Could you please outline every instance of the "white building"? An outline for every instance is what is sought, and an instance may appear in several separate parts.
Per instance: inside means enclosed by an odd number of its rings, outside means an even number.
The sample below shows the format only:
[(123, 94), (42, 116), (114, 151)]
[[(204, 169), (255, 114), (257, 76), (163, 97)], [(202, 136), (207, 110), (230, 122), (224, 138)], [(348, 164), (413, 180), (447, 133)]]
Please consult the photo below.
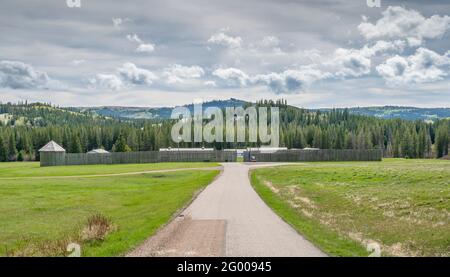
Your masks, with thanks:
[(171, 151), (190, 151), (188, 152), (196, 151), (200, 151), (198, 152), (205, 151), (214, 151), (214, 148), (203, 148), (205, 147), (199, 148), (174, 148), (168, 147), (170, 148), (161, 148), (158, 150), (162, 152)]
[(279, 151), (284, 151), (289, 149), (286, 147), (260, 147), (258, 148), (247, 148), (247, 151), (251, 151), (250, 152), (254, 151), (263, 153), (268, 152), (266, 153), (271, 153)]
[(94, 149), (88, 152), (86, 153), (91, 154), (108, 154), (109, 152), (103, 149)]

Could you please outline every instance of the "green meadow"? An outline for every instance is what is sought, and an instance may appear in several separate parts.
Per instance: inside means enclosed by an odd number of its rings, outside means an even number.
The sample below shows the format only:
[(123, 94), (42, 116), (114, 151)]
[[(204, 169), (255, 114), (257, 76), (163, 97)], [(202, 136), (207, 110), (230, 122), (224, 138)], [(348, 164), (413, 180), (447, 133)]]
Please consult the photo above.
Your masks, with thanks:
[(367, 245), (377, 243), (383, 256), (450, 256), (450, 161), (440, 160), (418, 160), (388, 159), (381, 162), (344, 162), (308, 163), (252, 170), (251, 177), (253, 186), (266, 203), (280, 216), (308, 239), (327, 253), (334, 256), (366, 256), (370, 254), (366, 249)]
[[(63, 256), (69, 253), (64, 252), (68, 243), (75, 242), (81, 244), (82, 256), (112, 256), (123, 255), (153, 234), (173, 217), (181, 209), (190, 202), (195, 195), (215, 178), (220, 170), (188, 170), (173, 172), (138, 173), (145, 171), (179, 168), (190, 168), (218, 166), (212, 163), (172, 163), (125, 165), (73, 166), (40, 168), (37, 163), (0, 163), (0, 256)], [(107, 219), (109, 225), (105, 237), (90, 239), (83, 239), (87, 222), (92, 215), (100, 215)], [(131, 175), (107, 175), (95, 178), (95, 174), (122, 173), (137, 172)], [(39, 178), (27, 178), (31, 176), (42, 176)]]

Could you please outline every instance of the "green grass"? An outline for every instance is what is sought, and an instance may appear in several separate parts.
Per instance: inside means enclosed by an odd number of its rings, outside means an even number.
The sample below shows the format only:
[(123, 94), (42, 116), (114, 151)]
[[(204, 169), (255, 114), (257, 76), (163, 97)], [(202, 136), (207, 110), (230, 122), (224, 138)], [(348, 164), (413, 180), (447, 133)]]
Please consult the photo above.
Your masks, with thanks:
[(108, 174), (149, 171), (154, 170), (160, 170), (180, 168), (214, 167), (220, 165), (216, 163), (200, 162), (186, 163), (182, 162), (162, 163), (132, 164), (97, 165), (85, 165), (63, 166), (41, 167), (39, 166), (39, 162), (7, 162), (5, 163), (0, 163), (0, 178), (5, 177), (11, 178), (20, 177), (72, 176), (74, 175), (78, 176), (85, 175)]
[(271, 168), (257, 169), (251, 172), (252, 183), (257, 192), (274, 211), (306, 237), (327, 253), (336, 256), (367, 256), (366, 247), (368, 243), (375, 242), (380, 244), (383, 256), (450, 256), (450, 161), (436, 160), (416, 160), (388, 159), (382, 162), (349, 162), (309, 163)]
[[(170, 219), (176, 212), (190, 201), (195, 193), (209, 184), (218, 173), (218, 170), (204, 171), (187, 170), (167, 173), (151, 173), (123, 176), (79, 178), (47, 178), (37, 179), (21, 178), (0, 180), (0, 257), (10, 253), (21, 253), (21, 249), (26, 249), (34, 245), (41, 245), (76, 236), (90, 215), (101, 213), (110, 219), (115, 228), (102, 242), (90, 242), (82, 244), (82, 255), (87, 256), (109, 256), (122, 255), (145, 240)], [(91, 174), (117, 171), (112, 168), (122, 171), (158, 169), (176, 166), (168, 164), (154, 164), (134, 166), (110, 166), (60, 167), (50, 172), (44, 167), (45, 174)], [(17, 171), (10, 165), (0, 164), (8, 176)], [(19, 168), (30, 166), (32, 171), (39, 173), (34, 164), (17, 164)], [(200, 164), (178, 164), (184, 167), (196, 167)]]

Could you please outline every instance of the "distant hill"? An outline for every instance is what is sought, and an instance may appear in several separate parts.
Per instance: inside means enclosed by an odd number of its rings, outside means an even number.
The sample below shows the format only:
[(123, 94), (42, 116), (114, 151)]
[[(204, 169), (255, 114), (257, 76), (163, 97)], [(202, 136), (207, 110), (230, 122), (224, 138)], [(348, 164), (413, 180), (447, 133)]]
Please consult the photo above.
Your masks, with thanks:
[(0, 103), (0, 125), (19, 126), (41, 126), (71, 124), (69, 125), (97, 123), (106, 121), (110, 121), (110, 119), (94, 114), (82, 112), (72, 109), (62, 108), (43, 103), (20, 103), (16, 104), (8, 103), (4, 104)]
[(355, 114), (370, 116), (387, 119), (398, 118), (408, 120), (433, 120), (439, 119), (450, 118), (450, 108), (420, 108), (412, 107), (390, 106), (384, 106), (380, 107), (357, 107), (349, 109), (350, 113)]
[[(93, 121), (105, 120), (109, 118), (125, 120), (140, 119), (148, 119), (161, 120), (170, 118), (173, 107), (160, 107), (156, 108), (144, 107), (98, 106), (100, 107), (70, 107), (62, 108), (40, 103), (33, 103), (31, 104), (0, 104), (0, 124), (5, 125), (12, 122), (16, 125), (27, 125), (40, 126), (69, 123), (83, 123)], [(419, 120), (434, 121), (438, 119), (450, 118), (450, 108), (424, 108), (393, 106), (381, 106), (379, 107), (354, 107), (348, 109), (351, 114), (370, 116), (385, 119), (397, 118), (407, 120)], [(225, 100), (216, 100), (203, 103), (203, 108), (214, 107), (224, 108), (229, 107), (242, 107), (251, 103), (233, 98)], [(183, 105), (193, 111), (194, 104)], [(325, 108), (320, 111), (330, 111), (330, 108)]]
[[(81, 107), (71, 108), (79, 111), (80, 112), (87, 112), (99, 115), (104, 116), (115, 118), (130, 119), (168, 119), (170, 118), (173, 107), (148, 108), (149, 107), (131, 107), (109, 106), (103, 106), (101, 107)], [(214, 107), (224, 108), (227, 107), (239, 107), (244, 106), (249, 102), (237, 99), (231, 98), (227, 100), (215, 100), (203, 103), (203, 108)], [(183, 106), (189, 108), (192, 113), (194, 105), (192, 104), (187, 104)]]
[[(408, 120), (431, 120), (433, 121), (437, 119), (450, 118), (450, 108), (420, 108), (412, 107), (390, 106), (382, 106), (378, 107), (357, 107), (349, 108), (349, 113), (387, 119), (398, 118)], [(158, 108), (138, 107), (103, 106), (101, 107), (84, 107), (70, 108), (82, 112), (87, 112), (108, 117), (126, 119), (166, 119), (170, 118), (173, 107), (162, 107)], [(203, 108), (212, 107), (217, 107), (221, 108), (230, 107), (238, 107), (247, 105), (249, 102), (237, 99), (231, 98), (227, 100), (216, 100), (203, 103)], [(184, 106), (189, 108), (192, 112), (193, 108), (193, 104), (186, 104)], [(319, 109), (322, 111), (330, 111), (329, 107), (324, 109)]]

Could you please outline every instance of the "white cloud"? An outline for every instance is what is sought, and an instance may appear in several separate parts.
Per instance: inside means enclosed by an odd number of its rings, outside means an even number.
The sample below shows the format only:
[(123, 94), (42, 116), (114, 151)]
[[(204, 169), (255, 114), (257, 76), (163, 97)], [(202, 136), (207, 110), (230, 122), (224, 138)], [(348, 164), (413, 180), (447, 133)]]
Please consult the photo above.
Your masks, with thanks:
[(339, 48), (335, 51), (333, 60), (327, 64), (332, 67), (335, 72), (335, 76), (340, 78), (351, 77), (358, 77), (369, 74), (371, 70), (371, 61), (370, 57), (360, 50), (356, 49), (349, 49)]
[(113, 74), (97, 74), (94, 78), (90, 79), (90, 83), (94, 86), (98, 88), (101, 88), (111, 90), (116, 90), (114, 91), (120, 90), (124, 88), (124, 84), (121, 79), (117, 76)]
[(126, 37), (128, 41), (139, 44), (135, 51), (141, 53), (150, 53), (154, 51), (155, 49), (155, 45), (151, 43), (144, 43), (144, 41), (136, 34), (128, 34)]
[(115, 28), (119, 29), (121, 26), (122, 25), (126, 22), (128, 22), (132, 20), (128, 18), (122, 18), (118, 17), (116, 18), (112, 18), (112, 21)]
[[(354, 49), (340, 48), (336, 49), (330, 56), (324, 56), (319, 50), (304, 51), (303, 55), (309, 56), (312, 63), (306, 66), (301, 64), (289, 66), (287, 70), (250, 76), (240, 69), (234, 68), (222, 68), (215, 71), (213, 75), (221, 79), (226, 81), (225, 85), (238, 86), (264, 85), (268, 86), (270, 90), (276, 93), (295, 93), (303, 90), (307, 87), (318, 81), (328, 79), (341, 79), (362, 77), (371, 73), (372, 62), (372, 58), (378, 55), (383, 55), (387, 53), (398, 53), (403, 51), (406, 46), (406, 41), (402, 40), (388, 41), (380, 40), (373, 43), (366, 44), (361, 48)], [(262, 49), (262, 45), (269, 47), (278, 45), (279, 41), (275, 38), (266, 37), (265, 43), (259, 42), (253, 46), (255, 50)]]
[(371, 45), (368, 44), (359, 49), (354, 49), (340, 48), (336, 49), (330, 60), (323, 63), (323, 66), (333, 73), (337, 78), (360, 77), (371, 73), (372, 57), (389, 52), (402, 52), (406, 46), (406, 42), (402, 40), (390, 41), (385, 41), (381, 40)]
[(444, 16), (434, 15), (428, 18), (425, 17), (415, 10), (408, 10), (402, 7), (396, 6), (390, 6), (382, 13), (382, 17), (374, 24), (371, 23), (364, 20), (358, 27), (363, 36), (367, 39), (392, 38), (406, 38), (411, 46), (419, 46), (424, 39), (432, 39), (441, 38), (450, 28), (450, 17), (446, 15)]
[[(220, 85), (243, 87), (257, 85), (265, 85), (272, 91), (276, 93), (297, 93), (304, 90), (315, 82), (328, 79), (336, 79), (357, 78), (371, 74), (372, 62), (372, 58), (377, 55), (393, 52), (394, 53), (402, 52), (406, 46), (406, 42), (403, 40), (387, 41), (381, 40), (374, 43), (367, 44), (361, 48), (356, 49), (338, 48), (328, 57), (323, 56), (319, 51), (310, 51), (314, 61), (309, 65), (305, 66), (300, 64), (290, 69), (284, 70), (280, 72), (272, 72), (264, 74), (249, 75), (242, 70), (234, 67), (226, 68), (219, 68), (211, 74), (226, 82), (219, 82)], [(276, 39), (266, 39), (268, 47), (279, 44)]]
[(82, 59), (78, 59), (80, 60), (73, 60), (69, 63), (71, 64), (69, 65), (76, 66), (80, 65), (86, 62), (86, 60)]
[(211, 44), (220, 45), (225, 46), (231, 48), (240, 48), (242, 43), (242, 38), (238, 36), (234, 37), (226, 34), (222, 32), (213, 35), (208, 39), (208, 43)]
[(117, 69), (117, 74), (98, 74), (93, 78), (89, 80), (92, 85), (96, 87), (101, 88), (112, 90), (121, 90), (127, 87), (131, 87), (133, 85), (151, 85), (153, 81), (159, 79), (155, 74), (148, 70), (137, 67), (134, 63), (127, 62)]
[(366, 57), (370, 57), (387, 52), (403, 52), (406, 46), (406, 42), (402, 40), (388, 41), (381, 40), (379, 41), (378, 41), (374, 44), (372, 46), (366, 45), (361, 49), (361, 53)]
[(332, 73), (324, 72), (316, 68), (307, 67), (303, 67), (296, 70), (286, 70), (280, 73), (273, 72), (266, 74), (259, 74), (252, 76), (250, 76), (241, 70), (236, 68), (220, 68), (214, 71), (213, 75), (225, 81), (227, 85), (242, 87), (260, 85), (265, 85), (272, 91), (276, 93), (297, 93), (314, 82), (333, 77)]
[(278, 55), (284, 55), (287, 53), (284, 53), (280, 47), (281, 42), (278, 37), (274, 36), (264, 36), (261, 40), (257, 41), (254, 43), (249, 44), (246, 50), (249, 50), (252, 54), (257, 55), (265, 55), (272, 56), (273, 54)]
[(130, 83), (138, 85), (148, 85), (152, 84), (154, 79), (155, 80), (159, 78), (155, 75), (155, 74), (148, 70), (140, 68), (139, 68), (134, 64), (129, 62), (124, 64), (123, 63), (123, 67), (118, 68), (118, 72), (124, 81)]
[(145, 43), (141, 44), (136, 48), (136, 52), (145, 53), (150, 53), (154, 51), (155, 49), (155, 48), (154, 44), (150, 44), (152, 43), (144, 44)]
[(202, 77), (205, 73), (203, 69), (199, 66), (195, 65), (191, 66), (184, 66), (177, 64), (165, 69), (163, 75), (167, 77), (168, 84), (169, 83), (183, 83), (185, 79), (193, 79)]
[(119, 28), (122, 24), (123, 22), (122, 18), (112, 18), (112, 20), (114, 27)]
[(276, 93), (297, 93), (314, 82), (332, 77), (332, 74), (320, 70), (315, 68), (305, 67), (298, 70), (287, 70), (283, 72), (279, 73), (260, 74), (255, 76), (251, 79), (253, 84), (263, 84), (267, 86)]
[(205, 86), (212, 87), (217, 87), (217, 85), (215, 81), (205, 81), (204, 84)]
[[(385, 41), (381, 40), (374, 43), (368, 44), (359, 49), (354, 49), (338, 48), (328, 57), (323, 57), (319, 51), (311, 51), (310, 55), (315, 57), (313, 63), (307, 66), (301, 66), (296, 69), (290, 69), (279, 72), (273, 72), (266, 74), (258, 74), (253, 76), (249, 76), (241, 70), (234, 68), (220, 69), (214, 72), (213, 75), (227, 81), (229, 85), (240, 86), (261, 85), (265, 85), (272, 91), (276, 93), (297, 93), (303, 90), (315, 82), (327, 79), (340, 79), (361, 77), (371, 73), (372, 58), (377, 55), (392, 52), (396, 53), (404, 50), (406, 44), (405, 40)], [(267, 46), (273, 46), (278, 44), (275, 39), (267, 39)], [(275, 41), (271, 45), (269, 41)]]
[(261, 46), (264, 47), (276, 47), (280, 44), (280, 40), (277, 37), (273, 36), (265, 36), (260, 43)]
[(426, 83), (433, 82), (441, 80), (449, 75), (450, 63), (450, 58), (449, 53), (442, 55), (425, 48), (418, 48), (415, 54), (407, 57), (402, 57), (397, 55), (388, 59), (382, 64), (376, 67), (377, 72), (389, 83), (396, 85), (403, 84)]
[(217, 77), (225, 81), (227, 85), (236, 86), (245, 86), (249, 80), (249, 77), (246, 73), (239, 69), (230, 67), (231, 68), (219, 68), (215, 70), (212, 74)]
[(29, 64), (24, 63), (20, 61), (12, 61), (4, 60), (0, 62), (0, 87), (8, 87), (14, 89), (18, 89), (49, 88), (52, 82), (46, 73), (37, 71)]
[(141, 43), (142, 43), (142, 41), (137, 34), (128, 34), (126, 37), (128, 41), (132, 42)]

